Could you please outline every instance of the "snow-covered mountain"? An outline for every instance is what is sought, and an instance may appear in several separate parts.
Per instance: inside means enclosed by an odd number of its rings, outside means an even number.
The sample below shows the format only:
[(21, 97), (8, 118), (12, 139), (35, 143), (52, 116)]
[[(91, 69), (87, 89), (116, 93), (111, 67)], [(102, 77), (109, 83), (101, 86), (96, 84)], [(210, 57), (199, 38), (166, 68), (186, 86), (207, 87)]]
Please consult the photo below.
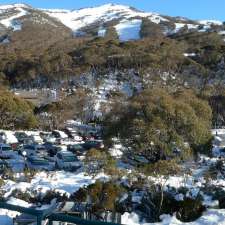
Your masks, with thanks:
[(60, 27), (68, 28), (76, 35), (81, 35), (92, 34), (100, 36), (104, 36), (107, 29), (110, 26), (115, 28), (121, 40), (140, 39), (140, 32), (143, 19), (147, 19), (152, 23), (157, 25), (165, 35), (171, 35), (185, 29), (186, 31), (197, 30), (201, 32), (220, 27), (219, 32), (223, 31), (223, 23), (219, 21), (206, 20), (200, 21), (195, 21), (180, 17), (175, 17), (163, 16), (156, 13), (147, 12), (143, 12), (128, 6), (111, 4), (102, 5), (97, 7), (87, 8), (76, 10), (44, 9), (36, 9), (28, 5), (22, 4), (14, 4), (10, 5), (0, 5), (0, 34), (5, 34), (6, 31), (20, 31), (26, 22), (29, 22), (33, 24), (39, 24), (46, 25), (57, 28)]

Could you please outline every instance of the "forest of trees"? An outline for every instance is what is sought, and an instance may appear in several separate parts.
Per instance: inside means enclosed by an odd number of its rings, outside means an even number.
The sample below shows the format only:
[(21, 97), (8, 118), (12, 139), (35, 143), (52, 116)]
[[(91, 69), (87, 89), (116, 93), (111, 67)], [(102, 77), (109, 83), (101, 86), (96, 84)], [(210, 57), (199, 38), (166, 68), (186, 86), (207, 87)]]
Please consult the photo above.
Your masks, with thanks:
[(184, 155), (190, 153), (190, 149), (194, 153), (203, 151), (205, 152), (209, 151), (211, 136), (210, 130), (212, 114), (211, 109), (206, 101), (199, 99), (192, 91), (186, 90), (180, 90), (170, 94), (167, 90), (160, 88), (154, 88), (152, 89), (143, 91), (140, 95), (136, 96), (130, 100), (128, 104), (121, 105), (121, 107), (115, 106), (104, 122), (106, 129), (105, 136), (110, 139), (113, 137), (118, 137), (126, 147), (127, 154), (135, 154), (143, 156), (151, 162), (156, 162), (160, 160), (170, 159), (179, 152)]

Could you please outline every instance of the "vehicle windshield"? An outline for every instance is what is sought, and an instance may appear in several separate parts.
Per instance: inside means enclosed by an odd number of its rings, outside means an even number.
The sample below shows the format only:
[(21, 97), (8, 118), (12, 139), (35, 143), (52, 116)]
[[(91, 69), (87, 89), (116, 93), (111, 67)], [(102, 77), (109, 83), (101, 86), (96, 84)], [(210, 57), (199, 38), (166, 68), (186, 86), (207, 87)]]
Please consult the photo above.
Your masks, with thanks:
[(82, 147), (81, 145), (80, 145), (74, 145), (73, 148), (78, 150), (83, 148)]
[(25, 146), (24, 149), (33, 150), (35, 150), (35, 147), (33, 146)]
[(3, 147), (0, 149), (3, 151), (11, 151), (12, 150), (11, 147), (7, 146)]
[(48, 161), (44, 159), (40, 158), (33, 158), (30, 160), (32, 164), (39, 165), (47, 165), (48, 163)]
[(72, 155), (64, 155), (63, 157), (63, 161), (68, 162), (70, 162), (77, 161), (76, 157)]

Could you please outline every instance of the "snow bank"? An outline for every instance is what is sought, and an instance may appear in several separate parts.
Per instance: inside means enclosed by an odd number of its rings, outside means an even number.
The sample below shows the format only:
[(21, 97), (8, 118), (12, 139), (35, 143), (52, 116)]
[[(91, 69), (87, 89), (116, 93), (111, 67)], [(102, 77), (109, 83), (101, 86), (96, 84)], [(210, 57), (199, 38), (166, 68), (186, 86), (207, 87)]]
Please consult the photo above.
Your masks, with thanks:
[(0, 133), (3, 133), (5, 137), (5, 140), (7, 144), (13, 144), (18, 143), (18, 141), (16, 137), (15, 136), (13, 131), (5, 130), (0, 130)]
[(173, 216), (167, 215), (163, 215), (160, 217), (162, 221), (163, 222), (155, 223), (141, 223), (137, 214), (133, 213), (129, 214), (130, 213), (126, 213), (122, 215), (122, 224), (133, 225), (184, 225), (182, 224), (191, 225), (224, 225), (225, 223), (225, 209), (210, 209), (203, 213), (203, 214), (200, 218), (193, 222), (184, 223), (178, 220), (175, 215)]
[(34, 191), (38, 191), (42, 193), (46, 193), (49, 190), (54, 190), (63, 194), (65, 193), (65, 194), (69, 195), (75, 192), (80, 188), (84, 186), (87, 186), (93, 183), (98, 179), (105, 179), (108, 177), (107, 176), (103, 174), (99, 174), (98, 176), (94, 178), (89, 176), (82, 172), (80, 173), (73, 173), (62, 171), (55, 171), (49, 173), (43, 172), (37, 173), (35, 177), (32, 179), (30, 183), (20, 182), (21, 183), (16, 183), (12, 181), (7, 181), (3, 188), (6, 192), (5, 197), (9, 196), (13, 190), (17, 189), (22, 191), (23, 192), (30, 191), (28, 190)]

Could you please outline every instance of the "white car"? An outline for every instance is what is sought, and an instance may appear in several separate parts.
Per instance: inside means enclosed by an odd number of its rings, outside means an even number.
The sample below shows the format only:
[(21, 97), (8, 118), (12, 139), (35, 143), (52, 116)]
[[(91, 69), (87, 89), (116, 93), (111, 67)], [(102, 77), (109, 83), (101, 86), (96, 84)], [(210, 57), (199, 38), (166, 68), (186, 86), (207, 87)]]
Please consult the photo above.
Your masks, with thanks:
[(78, 169), (82, 166), (82, 162), (80, 162), (76, 156), (72, 152), (66, 151), (60, 151), (62, 152), (58, 152), (55, 157), (56, 161), (56, 166), (60, 169), (69, 170), (73, 171)]
[(0, 158), (9, 158), (11, 155), (15, 154), (15, 150), (14, 152), (10, 145), (6, 144), (0, 144)]

